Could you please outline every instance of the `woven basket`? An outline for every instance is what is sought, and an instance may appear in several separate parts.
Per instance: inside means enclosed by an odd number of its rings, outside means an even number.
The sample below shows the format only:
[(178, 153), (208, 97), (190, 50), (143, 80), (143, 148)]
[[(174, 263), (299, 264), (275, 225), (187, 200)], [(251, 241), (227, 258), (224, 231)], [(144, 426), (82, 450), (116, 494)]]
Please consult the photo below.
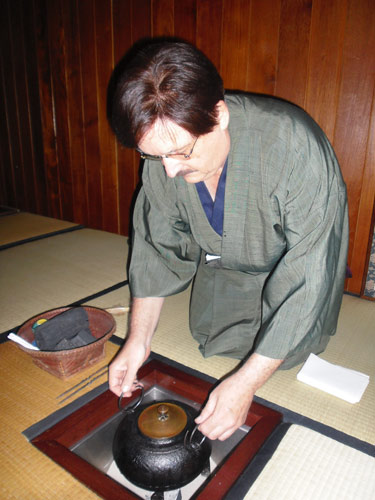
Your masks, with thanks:
[[(84, 306), (88, 316), (90, 330), (92, 335), (98, 339), (88, 345), (68, 350), (54, 351), (40, 351), (29, 349), (17, 344), (18, 347), (29, 354), (37, 366), (62, 379), (66, 379), (103, 359), (105, 355), (105, 344), (112, 335), (116, 328), (116, 323), (112, 315), (105, 310), (93, 307)], [(38, 315), (30, 319), (21, 326), (17, 333), (22, 338), (31, 343), (34, 341), (34, 335), (32, 327), (37, 320), (44, 318), (48, 320), (57, 315), (70, 309), (68, 306), (62, 308), (54, 309)]]

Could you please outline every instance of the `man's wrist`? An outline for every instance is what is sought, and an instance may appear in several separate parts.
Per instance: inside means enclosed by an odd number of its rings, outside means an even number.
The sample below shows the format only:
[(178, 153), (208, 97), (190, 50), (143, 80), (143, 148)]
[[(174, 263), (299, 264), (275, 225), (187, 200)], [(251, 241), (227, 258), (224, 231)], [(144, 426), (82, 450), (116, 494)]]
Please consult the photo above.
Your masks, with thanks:
[(284, 360), (271, 358), (255, 353), (254, 352), (237, 372), (241, 378), (241, 382), (247, 384), (250, 391), (254, 393), (264, 384), (279, 367)]

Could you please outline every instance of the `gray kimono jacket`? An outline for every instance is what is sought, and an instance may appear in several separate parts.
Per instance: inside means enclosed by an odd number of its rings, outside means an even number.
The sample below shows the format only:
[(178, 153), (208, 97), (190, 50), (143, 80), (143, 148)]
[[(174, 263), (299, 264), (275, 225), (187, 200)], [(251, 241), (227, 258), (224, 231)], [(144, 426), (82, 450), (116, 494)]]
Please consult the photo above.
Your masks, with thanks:
[[(291, 104), (273, 98), (240, 94), (225, 96), (230, 113), (229, 131), (231, 139), (225, 194), (223, 233), (222, 237), (213, 230), (207, 219), (194, 184), (187, 184), (182, 177), (168, 178), (161, 163), (157, 161), (145, 162), (143, 174), (143, 187), (138, 196), (134, 216), (134, 238), (129, 277), (132, 295), (136, 297), (166, 296), (180, 292), (194, 279), (190, 309), (190, 329), (204, 356), (218, 354), (242, 359), (254, 351), (271, 358), (285, 359), (282, 368), (288, 368), (303, 361), (311, 352), (318, 353), (324, 350), (331, 335), (335, 333), (342, 298), (347, 259), (348, 229), (346, 189), (336, 157), (324, 133), (306, 113)], [(220, 260), (205, 264), (205, 253), (220, 255)]]

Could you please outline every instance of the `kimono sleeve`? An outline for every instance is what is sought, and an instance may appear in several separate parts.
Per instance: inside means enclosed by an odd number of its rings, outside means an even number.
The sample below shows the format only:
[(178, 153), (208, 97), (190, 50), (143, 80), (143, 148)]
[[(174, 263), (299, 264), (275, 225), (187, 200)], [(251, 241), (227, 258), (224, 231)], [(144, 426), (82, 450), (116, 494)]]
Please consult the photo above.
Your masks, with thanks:
[(331, 335), (335, 334), (342, 299), (347, 259), (348, 235), (348, 224), (346, 188), (333, 152), (328, 149), (315, 155), (312, 159), (299, 158), (288, 182), (288, 191), (283, 208), (283, 230), (286, 242), (286, 250), (266, 282), (263, 293), (262, 325), (258, 335), (255, 351), (268, 357), (287, 360), (283, 364), (288, 365), (288, 359), (297, 361), (290, 364), (291, 367), (304, 360), (310, 352), (318, 353), (323, 351)]
[(164, 297), (178, 293), (188, 287), (196, 271), (200, 256), (200, 248), (192, 237), (189, 224), (181, 218), (177, 204), (176, 195), (173, 185), (164, 185), (155, 178), (155, 183), (151, 186), (146, 177), (144, 185), (137, 198), (133, 220), (133, 243), (129, 274), (129, 280), (131, 292), (134, 297)]

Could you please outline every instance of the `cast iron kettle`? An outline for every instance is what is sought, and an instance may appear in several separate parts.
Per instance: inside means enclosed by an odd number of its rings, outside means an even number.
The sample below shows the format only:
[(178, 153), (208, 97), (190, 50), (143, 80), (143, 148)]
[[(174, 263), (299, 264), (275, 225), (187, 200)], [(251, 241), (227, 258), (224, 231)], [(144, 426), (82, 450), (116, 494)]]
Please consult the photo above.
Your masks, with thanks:
[(194, 420), (198, 412), (188, 405), (181, 402), (170, 400), (148, 404), (140, 404), (143, 398), (143, 387), (138, 403), (129, 408), (122, 409), (120, 396), (119, 406), (125, 414), (116, 431), (113, 443), (113, 455), (117, 466), (123, 475), (132, 483), (144, 489), (155, 491), (165, 491), (177, 489), (190, 482), (202, 472), (207, 466), (211, 452), (211, 443), (196, 428)]

